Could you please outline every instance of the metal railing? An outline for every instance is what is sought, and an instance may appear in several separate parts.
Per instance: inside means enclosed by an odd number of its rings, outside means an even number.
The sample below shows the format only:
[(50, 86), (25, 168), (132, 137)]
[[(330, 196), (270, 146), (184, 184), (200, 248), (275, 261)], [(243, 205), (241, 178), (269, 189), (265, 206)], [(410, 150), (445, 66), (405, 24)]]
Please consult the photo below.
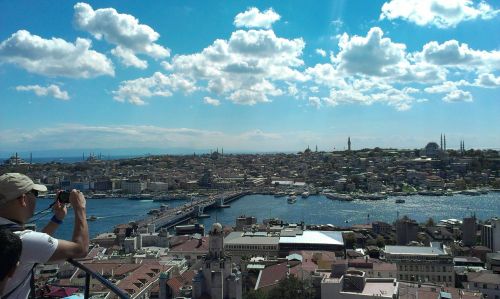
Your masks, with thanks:
[(90, 294), (90, 281), (91, 277), (96, 279), (104, 286), (108, 289), (120, 299), (130, 299), (130, 296), (111, 282), (98, 273), (93, 271), (82, 264), (72, 259), (68, 259), (67, 261), (74, 266), (79, 269), (85, 272), (85, 278), (84, 299), (88, 299)]

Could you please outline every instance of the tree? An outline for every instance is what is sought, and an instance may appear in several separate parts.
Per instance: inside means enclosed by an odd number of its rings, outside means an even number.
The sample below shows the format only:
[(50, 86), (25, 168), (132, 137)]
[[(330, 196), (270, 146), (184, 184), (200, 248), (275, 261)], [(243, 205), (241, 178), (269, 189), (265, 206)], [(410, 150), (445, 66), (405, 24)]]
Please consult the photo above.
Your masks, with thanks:
[(425, 224), (426, 227), (431, 227), (435, 226), (435, 222), (432, 217), (429, 217)]
[(243, 295), (243, 298), (246, 299), (267, 299), (269, 298), (266, 293), (259, 289), (260, 290), (255, 290), (251, 289)]
[(314, 298), (314, 290), (310, 284), (306, 281), (300, 280), (293, 275), (290, 276), (280, 281), (278, 285), (267, 293), (267, 298), (272, 299), (290, 299), (288, 298), (305, 299)]
[(344, 235), (344, 240), (346, 248), (350, 248), (349, 249), (353, 248), (356, 242), (356, 238), (354, 234), (355, 233), (348, 233)]

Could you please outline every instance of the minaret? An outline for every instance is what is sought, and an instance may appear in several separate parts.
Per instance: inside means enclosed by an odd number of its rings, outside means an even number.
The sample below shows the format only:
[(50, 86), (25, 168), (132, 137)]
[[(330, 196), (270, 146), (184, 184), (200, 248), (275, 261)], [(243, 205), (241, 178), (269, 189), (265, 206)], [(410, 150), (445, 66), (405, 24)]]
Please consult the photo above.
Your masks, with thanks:
[(440, 138), (440, 149), (443, 150), (443, 136), (441, 133)]
[(444, 150), (446, 151), (446, 137), (444, 133), (443, 138), (444, 144), (443, 142), (444, 146)]
[(348, 151), (351, 151), (351, 144), (350, 135), (348, 138)]
[(315, 148), (315, 152), (318, 152), (318, 146), (316, 144)]

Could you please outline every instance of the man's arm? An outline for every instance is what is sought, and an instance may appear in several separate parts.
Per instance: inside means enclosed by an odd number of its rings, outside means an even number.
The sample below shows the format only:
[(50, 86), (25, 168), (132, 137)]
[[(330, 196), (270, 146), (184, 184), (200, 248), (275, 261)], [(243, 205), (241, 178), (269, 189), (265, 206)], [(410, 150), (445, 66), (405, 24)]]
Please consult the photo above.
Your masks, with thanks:
[(63, 221), (67, 213), (67, 209), (66, 204), (59, 202), (56, 198), (56, 202), (54, 204), (52, 209), (54, 213), (55, 220), (51, 220), (42, 230), (41, 232), (48, 234), (52, 236), (57, 229), (61, 223), (57, 223)]
[(59, 240), (58, 245), (56, 250), (49, 260), (50, 261), (54, 261), (63, 260), (71, 258), (79, 258), (84, 257), (88, 254), (89, 240), (88, 226), (87, 224), (85, 207), (86, 203), (85, 199), (82, 193), (72, 189), (70, 196), (70, 201), (73, 207), (75, 214), (75, 220), (72, 241)]

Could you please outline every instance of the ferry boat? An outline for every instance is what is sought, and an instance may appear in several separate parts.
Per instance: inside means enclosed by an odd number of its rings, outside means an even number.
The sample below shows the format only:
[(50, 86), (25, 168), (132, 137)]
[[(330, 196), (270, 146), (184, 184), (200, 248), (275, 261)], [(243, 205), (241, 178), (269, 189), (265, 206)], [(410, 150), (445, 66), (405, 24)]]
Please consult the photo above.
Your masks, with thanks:
[(294, 196), (290, 196), (287, 198), (287, 202), (290, 204), (294, 204), (295, 203), (297, 199), (296, 200), (296, 196), (292, 195)]

